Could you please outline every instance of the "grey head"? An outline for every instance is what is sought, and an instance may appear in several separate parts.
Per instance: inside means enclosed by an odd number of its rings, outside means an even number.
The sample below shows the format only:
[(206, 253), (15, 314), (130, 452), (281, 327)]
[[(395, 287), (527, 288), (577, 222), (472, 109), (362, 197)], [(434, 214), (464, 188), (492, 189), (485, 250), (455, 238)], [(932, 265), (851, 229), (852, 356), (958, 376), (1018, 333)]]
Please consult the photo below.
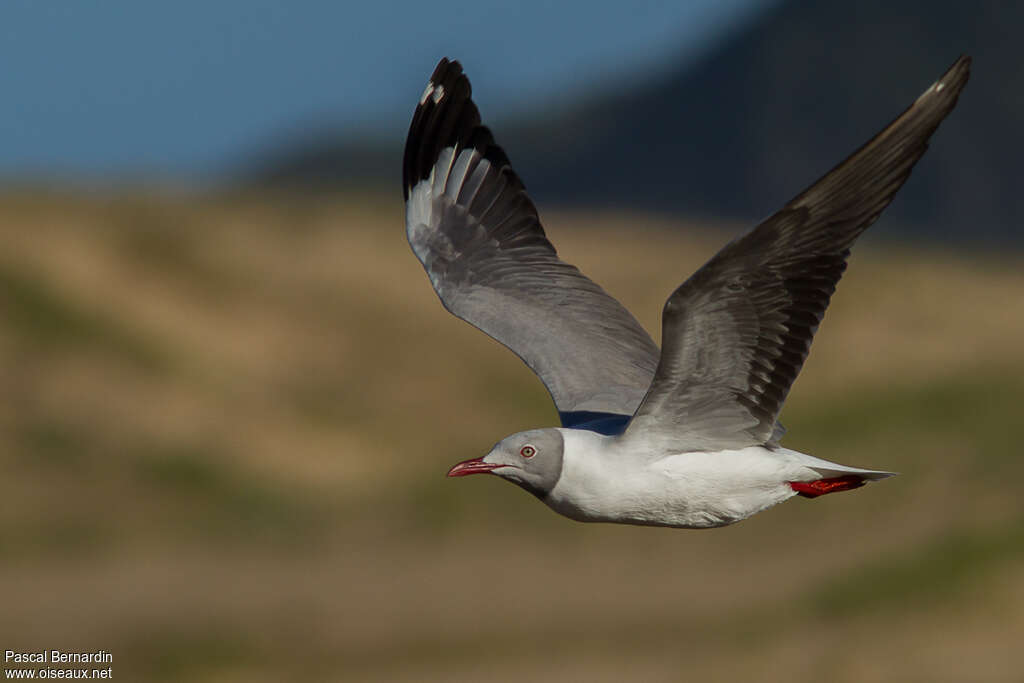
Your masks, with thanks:
[(487, 455), (459, 463), (448, 472), (449, 477), (481, 473), (491, 473), (518, 485), (541, 499), (545, 498), (555, 486), (561, 474), (563, 461), (564, 439), (559, 429), (547, 428), (526, 431), (511, 435), (496, 444)]

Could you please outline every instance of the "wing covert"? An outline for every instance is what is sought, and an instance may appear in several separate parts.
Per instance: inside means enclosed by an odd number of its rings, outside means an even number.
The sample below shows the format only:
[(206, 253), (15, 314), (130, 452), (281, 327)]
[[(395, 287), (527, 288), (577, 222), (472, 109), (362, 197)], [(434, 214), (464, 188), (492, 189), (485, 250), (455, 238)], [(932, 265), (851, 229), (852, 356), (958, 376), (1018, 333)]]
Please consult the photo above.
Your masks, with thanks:
[(403, 173), (408, 239), (446, 309), (510, 348), (543, 380), (567, 427), (582, 424), (595, 429), (619, 419), (618, 431), (644, 397), (657, 365), (658, 349), (647, 333), (626, 309), (573, 266), (561, 261), (544, 232), (536, 210), (503, 150), (494, 141), (472, 100), (470, 84), (457, 61), (440, 60), (413, 116), (405, 149)]
[(841, 275), (854, 240), (882, 213), (926, 149), (929, 138), (953, 108), (969, 76), (970, 58), (965, 55), (893, 122), (843, 162), (747, 234), (727, 245), (668, 297), (663, 312), (663, 342), (659, 364), (649, 392), (625, 432), (624, 439), (642, 434), (678, 451), (723, 449), (776, 443), (782, 432), (776, 420), (786, 397), (809, 352), (811, 342)]

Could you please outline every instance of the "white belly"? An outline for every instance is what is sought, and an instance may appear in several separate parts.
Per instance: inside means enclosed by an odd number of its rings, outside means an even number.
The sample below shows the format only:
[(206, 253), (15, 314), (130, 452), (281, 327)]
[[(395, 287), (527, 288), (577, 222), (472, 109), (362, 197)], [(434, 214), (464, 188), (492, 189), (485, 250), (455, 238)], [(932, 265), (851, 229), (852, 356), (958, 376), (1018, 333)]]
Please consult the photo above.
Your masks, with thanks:
[(737, 522), (795, 495), (788, 482), (816, 478), (818, 474), (799, 462), (797, 453), (783, 449), (772, 451), (759, 446), (732, 451), (683, 453), (645, 461), (608, 451), (574, 452), (567, 447), (561, 477), (544, 502), (560, 513), (581, 521), (596, 521), (693, 528), (715, 527)]

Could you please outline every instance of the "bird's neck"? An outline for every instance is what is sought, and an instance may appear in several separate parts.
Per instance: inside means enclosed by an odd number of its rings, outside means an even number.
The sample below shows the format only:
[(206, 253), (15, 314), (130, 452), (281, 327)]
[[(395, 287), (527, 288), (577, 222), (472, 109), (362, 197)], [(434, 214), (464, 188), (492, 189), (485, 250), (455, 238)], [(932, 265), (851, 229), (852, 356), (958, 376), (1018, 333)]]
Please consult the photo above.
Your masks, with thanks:
[(619, 493), (618, 488), (638, 473), (634, 462), (629, 458), (622, 458), (616, 447), (617, 437), (603, 435), (593, 431), (561, 428), (564, 442), (562, 468), (558, 481), (543, 501), (562, 514), (575, 519), (592, 520), (600, 517), (604, 506), (615, 503)]

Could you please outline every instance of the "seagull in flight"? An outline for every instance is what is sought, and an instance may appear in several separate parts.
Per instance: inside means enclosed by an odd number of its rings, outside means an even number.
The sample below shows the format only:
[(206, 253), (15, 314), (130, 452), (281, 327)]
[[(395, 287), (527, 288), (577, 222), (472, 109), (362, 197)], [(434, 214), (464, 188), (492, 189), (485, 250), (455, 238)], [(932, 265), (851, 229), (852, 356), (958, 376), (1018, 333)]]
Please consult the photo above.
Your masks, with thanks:
[(447, 476), (491, 473), (521, 486), (559, 513), (575, 520), (689, 528), (717, 527), (734, 523), (797, 495), (809, 497), (853, 489), (894, 473), (840, 465), (783, 447), (779, 412), (801, 367), (857, 237), (879, 217), (926, 150), (929, 139), (954, 106), (969, 77), (970, 58), (963, 56), (878, 135), (752, 230), (728, 244), (669, 295), (662, 312), (662, 350), (619, 301), (558, 256), (521, 181), (479, 114), (460, 63), (446, 58), (438, 63), (415, 109), (404, 152), (403, 179), (408, 240), (445, 308), (512, 350), (539, 376), (557, 407), (562, 427), (529, 430), (503, 438), (486, 455), (456, 464)]

